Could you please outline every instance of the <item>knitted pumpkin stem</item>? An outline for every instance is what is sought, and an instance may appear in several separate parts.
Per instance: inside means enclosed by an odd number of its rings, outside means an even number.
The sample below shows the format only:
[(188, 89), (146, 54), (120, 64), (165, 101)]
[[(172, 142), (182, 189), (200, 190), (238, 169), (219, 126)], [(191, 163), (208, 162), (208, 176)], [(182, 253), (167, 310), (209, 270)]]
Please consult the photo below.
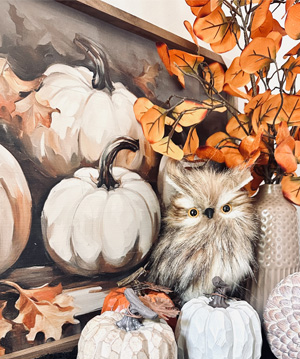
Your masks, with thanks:
[(86, 37), (76, 33), (74, 40), (73, 40), (76, 45), (92, 60), (95, 66), (94, 75), (93, 74), (92, 84), (93, 88), (100, 90), (107, 88), (111, 93), (115, 89), (112, 82), (110, 77), (110, 73), (108, 61), (105, 53), (103, 49), (92, 40)]
[(126, 149), (135, 152), (139, 149), (139, 141), (127, 136), (122, 136), (109, 143), (106, 147), (101, 156), (99, 164), (100, 168), (97, 187), (100, 188), (104, 188), (108, 190), (111, 190), (119, 187), (119, 182), (113, 178), (112, 171), (113, 163), (118, 153), (122, 150)]
[(225, 308), (225, 309), (230, 306), (227, 302), (226, 304), (226, 299), (228, 299), (226, 292), (230, 287), (219, 277), (214, 277), (212, 280), (213, 284), (215, 287), (214, 293), (211, 294), (212, 300), (207, 304), (214, 308)]

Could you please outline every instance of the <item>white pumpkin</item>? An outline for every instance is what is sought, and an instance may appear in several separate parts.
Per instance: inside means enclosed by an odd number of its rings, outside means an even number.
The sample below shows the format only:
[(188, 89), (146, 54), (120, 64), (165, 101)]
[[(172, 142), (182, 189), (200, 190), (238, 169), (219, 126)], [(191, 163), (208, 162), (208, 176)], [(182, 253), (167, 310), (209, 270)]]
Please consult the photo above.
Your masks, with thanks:
[(160, 209), (158, 199), (150, 184), (143, 180), (138, 174), (121, 167), (114, 167), (111, 172), (112, 162), (117, 152), (124, 148), (131, 148), (137, 144), (133, 141), (120, 139), (110, 145), (101, 158), (101, 178), (98, 183), (99, 171), (94, 168), (83, 168), (75, 172), (74, 177), (63, 180), (52, 189), (44, 205), (42, 216), (42, 222), (43, 236), (46, 248), (53, 259), (65, 270), (84, 275), (92, 275), (107, 272), (116, 272), (133, 267), (143, 260), (157, 238), (160, 227)]
[[(39, 125), (28, 136), (24, 136), (25, 147), (30, 155), (36, 160), (41, 163), (48, 172), (54, 175), (66, 175), (79, 168), (82, 161), (86, 163), (93, 163), (98, 160), (105, 146), (115, 137), (126, 135), (140, 140), (140, 151), (134, 159), (130, 158), (123, 153), (119, 161), (118, 165), (137, 170), (141, 167), (143, 161), (148, 161), (145, 156), (154, 156), (150, 146), (145, 139), (140, 125), (135, 118), (133, 107), (136, 98), (121, 82), (114, 83), (110, 81), (108, 64), (104, 53), (91, 41), (82, 37), (77, 37), (75, 43), (86, 51), (95, 63), (96, 70), (100, 71), (104, 69), (104, 73), (95, 74), (87, 68), (83, 66), (74, 67), (63, 64), (55, 64), (49, 67), (44, 73), (45, 77), (41, 87), (35, 94), (36, 101), (41, 104), (50, 105), (51, 108), (59, 110), (52, 113), (50, 127)], [(22, 105), (21, 101), (17, 106), (17, 110)]]
[(126, 331), (117, 327), (116, 322), (123, 318), (123, 314), (111, 311), (107, 311), (100, 315), (96, 316), (89, 321), (83, 329), (78, 344), (78, 354), (77, 359), (170, 359), (177, 359), (177, 349), (173, 331), (169, 325), (162, 319), (155, 321), (148, 319), (143, 319), (143, 324), (138, 330)]
[(31, 213), (32, 201), (31, 196), (26, 179), (20, 166), (16, 159), (7, 149), (0, 145), (0, 204), (1, 202), (0, 211), (1, 222), (0, 227), (0, 247), (1, 251), (0, 262), (0, 273), (2, 273), (16, 262), (28, 242), (31, 226)]
[(177, 324), (175, 334), (178, 347), (178, 359), (223, 359), (257, 359), (261, 357), (262, 336), (261, 335), (261, 324), (257, 312), (245, 301), (228, 300), (228, 308), (218, 307), (214, 308), (208, 304), (210, 301), (208, 297), (201, 297), (192, 299), (183, 306)]

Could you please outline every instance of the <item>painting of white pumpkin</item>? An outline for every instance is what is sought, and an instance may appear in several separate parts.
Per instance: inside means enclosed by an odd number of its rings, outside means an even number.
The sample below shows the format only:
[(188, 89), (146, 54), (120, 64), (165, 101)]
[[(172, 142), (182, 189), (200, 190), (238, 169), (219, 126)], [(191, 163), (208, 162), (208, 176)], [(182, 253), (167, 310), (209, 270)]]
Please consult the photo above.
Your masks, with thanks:
[(4, 147), (0, 144), (0, 204), (1, 202), (0, 211), (1, 220), (0, 229), (0, 246), (1, 250), (0, 263), (0, 273), (2, 273), (16, 262), (28, 242), (31, 226), (31, 213), (32, 201), (31, 196), (27, 182), (22, 170), (19, 164), (13, 155)]
[(122, 137), (117, 139), (107, 146), (100, 159), (100, 172), (95, 168), (88, 167), (79, 169), (72, 178), (62, 180), (51, 191), (45, 203), (41, 218), (44, 240), (47, 251), (58, 265), (66, 271), (83, 275), (94, 275), (100, 273), (118, 272), (122, 269), (129, 269), (138, 264), (144, 259), (157, 238), (160, 227), (160, 207), (157, 197), (150, 184), (145, 181), (136, 173), (122, 167), (111, 167), (118, 152), (123, 149), (138, 150), (137, 140)]
[(22, 140), (29, 155), (36, 161), (41, 164), (46, 171), (52, 175), (65, 175), (70, 174), (80, 167), (82, 161), (92, 164), (99, 160), (100, 155), (107, 144), (115, 137), (127, 135), (140, 140), (140, 150), (137, 156), (131, 156), (127, 153), (123, 153), (118, 160), (119, 165), (131, 169), (140, 170), (142, 165), (146, 166), (145, 171), (147, 172), (151, 166), (151, 157), (155, 157), (150, 145), (145, 139), (141, 126), (136, 120), (133, 109), (136, 98), (121, 82), (112, 82), (110, 78), (109, 67), (105, 52), (91, 40), (77, 34), (73, 42), (89, 56), (95, 65), (95, 73), (84, 66), (71, 66), (64, 64), (54, 64), (48, 67), (44, 74), (44, 78), (38, 91), (32, 94), (34, 98), (30, 101), (26, 98), (16, 103), (16, 112), (25, 113), (32, 107), (32, 103), (36, 103), (38, 107), (43, 106), (47, 107), (51, 117), (50, 124), (46, 125), (41, 123), (23, 136)]

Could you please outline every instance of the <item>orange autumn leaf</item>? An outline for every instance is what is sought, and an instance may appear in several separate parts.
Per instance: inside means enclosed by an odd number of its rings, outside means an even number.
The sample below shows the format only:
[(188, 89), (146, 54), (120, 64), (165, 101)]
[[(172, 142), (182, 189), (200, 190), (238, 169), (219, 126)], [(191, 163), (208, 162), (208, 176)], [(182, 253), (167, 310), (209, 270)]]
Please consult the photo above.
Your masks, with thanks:
[(196, 154), (199, 158), (200, 159), (205, 160), (209, 160), (214, 161), (219, 163), (223, 163), (225, 161), (225, 157), (221, 150), (218, 149), (213, 147), (207, 146), (201, 146), (197, 149)]
[(208, 43), (216, 43), (222, 40), (225, 35), (229, 25), (225, 15), (221, 7), (218, 7), (208, 15), (203, 17), (200, 17), (195, 20), (194, 27), (194, 32), (198, 38)]
[(243, 114), (239, 114), (238, 116), (238, 120), (236, 117), (232, 117), (228, 122), (226, 126), (226, 131), (231, 137), (235, 137), (241, 139), (245, 138), (248, 135), (249, 131), (249, 127), (251, 124), (251, 119), (247, 116)]
[(242, 70), (239, 63), (239, 57), (235, 57), (237, 58), (234, 58), (231, 64), (225, 73), (225, 77), (224, 82), (230, 84), (235, 87), (241, 87), (247, 85), (250, 81), (250, 75)]
[(150, 143), (154, 143), (162, 139), (164, 135), (165, 129), (165, 119), (167, 115), (167, 111), (164, 109), (158, 106), (155, 105), (149, 109), (140, 119), (140, 123), (141, 123), (144, 134), (146, 138)]
[(236, 87), (229, 83), (225, 83), (223, 88), (223, 92), (224, 91), (230, 95), (237, 97), (243, 98), (244, 99), (251, 100), (252, 97), (248, 94), (240, 90)]
[(161, 59), (169, 74), (169, 75), (173, 75), (172, 69), (171, 68), (170, 57), (168, 47), (165, 43), (157, 42), (156, 45), (157, 51)]
[(276, 31), (271, 31), (267, 36), (267, 38), (269, 38), (273, 40), (274, 40), (276, 48), (276, 52), (278, 52), (280, 50), (282, 41), (282, 34), (280, 32)]
[(195, 154), (197, 149), (199, 146), (199, 137), (197, 133), (196, 127), (191, 127), (189, 130), (187, 138), (184, 145), (183, 150), (185, 156), (188, 161), (190, 157), (194, 157), (194, 153)]
[(274, 154), (275, 159), (278, 165), (287, 173), (291, 173), (297, 170), (297, 162), (295, 157), (293, 153), (293, 151), (295, 147), (295, 140), (290, 136), (289, 136), (281, 142), (276, 148)]
[(227, 134), (224, 132), (218, 131), (220, 132), (216, 132), (209, 137), (207, 138), (206, 143), (207, 146), (216, 147), (218, 147), (228, 141), (228, 134)]
[(217, 62), (214, 62), (210, 64), (203, 70), (204, 79), (214, 87), (217, 91), (218, 92), (222, 92), (224, 83), (224, 70), (221, 64)]
[(204, 58), (203, 56), (198, 55), (194, 55), (183, 51), (177, 50), (169, 50), (170, 62), (170, 68), (172, 73), (177, 76), (179, 81), (183, 88), (185, 85), (184, 74), (186, 73), (198, 73), (198, 67), (201, 62), (203, 62)]
[(298, 95), (284, 95), (284, 99), (282, 109), (282, 111), (281, 111), (284, 115), (284, 120), (286, 120), (288, 125), (293, 126), (300, 126), (300, 96)]
[(239, 150), (239, 146), (231, 142), (226, 142), (221, 149), (221, 150), (225, 157), (225, 163), (228, 168), (232, 168), (238, 166), (242, 166), (244, 163), (244, 158), (240, 152)]
[(164, 137), (159, 141), (155, 143), (151, 144), (151, 146), (154, 151), (172, 158), (179, 161), (183, 158), (184, 154), (183, 150), (177, 145), (168, 137)]
[(297, 3), (289, 8), (287, 14), (285, 22), (285, 29), (288, 36), (295, 40), (296, 40), (300, 39), (300, 3)]
[(290, 137), (290, 133), (288, 127), (287, 122), (283, 122), (285, 121), (281, 122), (278, 128), (277, 134), (276, 137), (276, 141), (277, 145), (281, 144), (286, 138)]
[(283, 68), (286, 76), (286, 90), (289, 91), (290, 91), (296, 79), (297, 74), (299, 74), (300, 72), (300, 58), (295, 59), (293, 56), (290, 56), (288, 60), (282, 65), (282, 70)]
[(300, 177), (297, 177), (295, 174), (293, 175), (283, 177), (281, 184), (282, 188), (283, 195), (289, 200), (295, 204), (300, 206)]
[(300, 43), (298, 44), (291, 49), (286, 53), (284, 53), (286, 54), (282, 57), (285, 58), (289, 56), (293, 56), (295, 55), (299, 56), (300, 54)]
[(273, 19), (273, 31), (276, 32), (280, 33), (283, 36), (287, 35), (285, 30), (279, 23), (276, 19)]
[[(253, 39), (257, 37), (266, 37), (273, 29), (273, 18), (272, 14), (270, 10), (268, 10), (266, 14), (264, 22), (258, 27), (254, 29), (254, 28), (252, 24), (251, 31), (251, 38)], [(255, 11), (254, 20), (257, 14)]]
[(270, 38), (257, 37), (251, 41), (250, 44), (245, 47), (240, 56), (240, 65), (243, 70), (244, 71), (250, 74), (253, 74), (262, 69), (268, 66), (275, 60), (276, 56), (276, 44), (274, 40)]
[(271, 2), (271, 0), (263, 0), (255, 11), (254, 14), (251, 26), (251, 32), (252, 32), (256, 30), (265, 23), (266, 19), (268, 15), (269, 9)]
[(268, 90), (264, 92), (255, 96), (256, 97), (251, 98), (249, 102), (245, 104), (244, 110), (245, 114), (248, 114), (260, 106), (267, 101), (271, 94), (271, 90)]
[(179, 124), (182, 126), (186, 127), (194, 125), (199, 123), (203, 121), (203, 120), (206, 116), (208, 110), (204, 108), (202, 104), (193, 101), (187, 100), (186, 100), (182, 102), (182, 103), (175, 107), (172, 113), (175, 118), (179, 119), (180, 116)]
[(185, 29), (186, 28), (193, 40), (196, 45), (198, 46), (198, 40), (194, 33), (193, 28), (190, 22), (186, 20), (184, 22)]
[(209, 2), (211, 0), (185, 0), (188, 6), (189, 5), (191, 7), (199, 7), (203, 6)]
[[(169, 117), (165, 117), (165, 125), (167, 125), (173, 127), (174, 127), (175, 121), (174, 119)], [(183, 129), (181, 125), (177, 123), (175, 126), (174, 130), (178, 133), (180, 133), (184, 130)]]
[[(259, 122), (260, 124), (265, 123), (272, 125), (274, 124), (278, 124), (282, 121), (287, 121), (288, 119), (286, 114), (281, 107), (283, 104), (283, 100), (280, 94), (276, 94), (278, 95), (270, 95), (270, 96), (267, 101), (262, 104), (260, 113), (259, 118)], [(254, 110), (253, 117), (255, 117), (255, 112)]]
[(144, 97), (140, 98), (138, 98), (135, 102), (133, 106), (134, 113), (136, 118), (139, 123), (142, 117), (148, 110), (154, 106), (154, 105), (151, 101)]
[(230, 18), (227, 17), (228, 21), (228, 25), (224, 35), (218, 42), (211, 43), (210, 45), (212, 50), (217, 53), (223, 53), (227, 52), (231, 50), (236, 46), (236, 42), (240, 37), (240, 28), (238, 24), (236, 23), (232, 23), (230, 22)]
[(296, 158), (298, 164), (299, 162), (300, 164), (300, 141), (298, 140), (299, 141), (295, 141), (295, 145), (294, 154)]

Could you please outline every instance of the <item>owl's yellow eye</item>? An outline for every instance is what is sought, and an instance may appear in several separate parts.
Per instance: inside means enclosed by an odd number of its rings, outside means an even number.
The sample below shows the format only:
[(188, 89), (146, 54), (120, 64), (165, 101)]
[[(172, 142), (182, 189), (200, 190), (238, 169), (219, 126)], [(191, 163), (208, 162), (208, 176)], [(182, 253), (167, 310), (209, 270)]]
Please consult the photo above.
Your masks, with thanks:
[(194, 218), (198, 216), (199, 215), (199, 211), (195, 208), (192, 208), (188, 210), (188, 214), (190, 217), (194, 217)]
[(232, 208), (233, 207), (229, 204), (224, 205), (221, 209), (222, 213), (226, 214), (230, 212), (231, 212)]

